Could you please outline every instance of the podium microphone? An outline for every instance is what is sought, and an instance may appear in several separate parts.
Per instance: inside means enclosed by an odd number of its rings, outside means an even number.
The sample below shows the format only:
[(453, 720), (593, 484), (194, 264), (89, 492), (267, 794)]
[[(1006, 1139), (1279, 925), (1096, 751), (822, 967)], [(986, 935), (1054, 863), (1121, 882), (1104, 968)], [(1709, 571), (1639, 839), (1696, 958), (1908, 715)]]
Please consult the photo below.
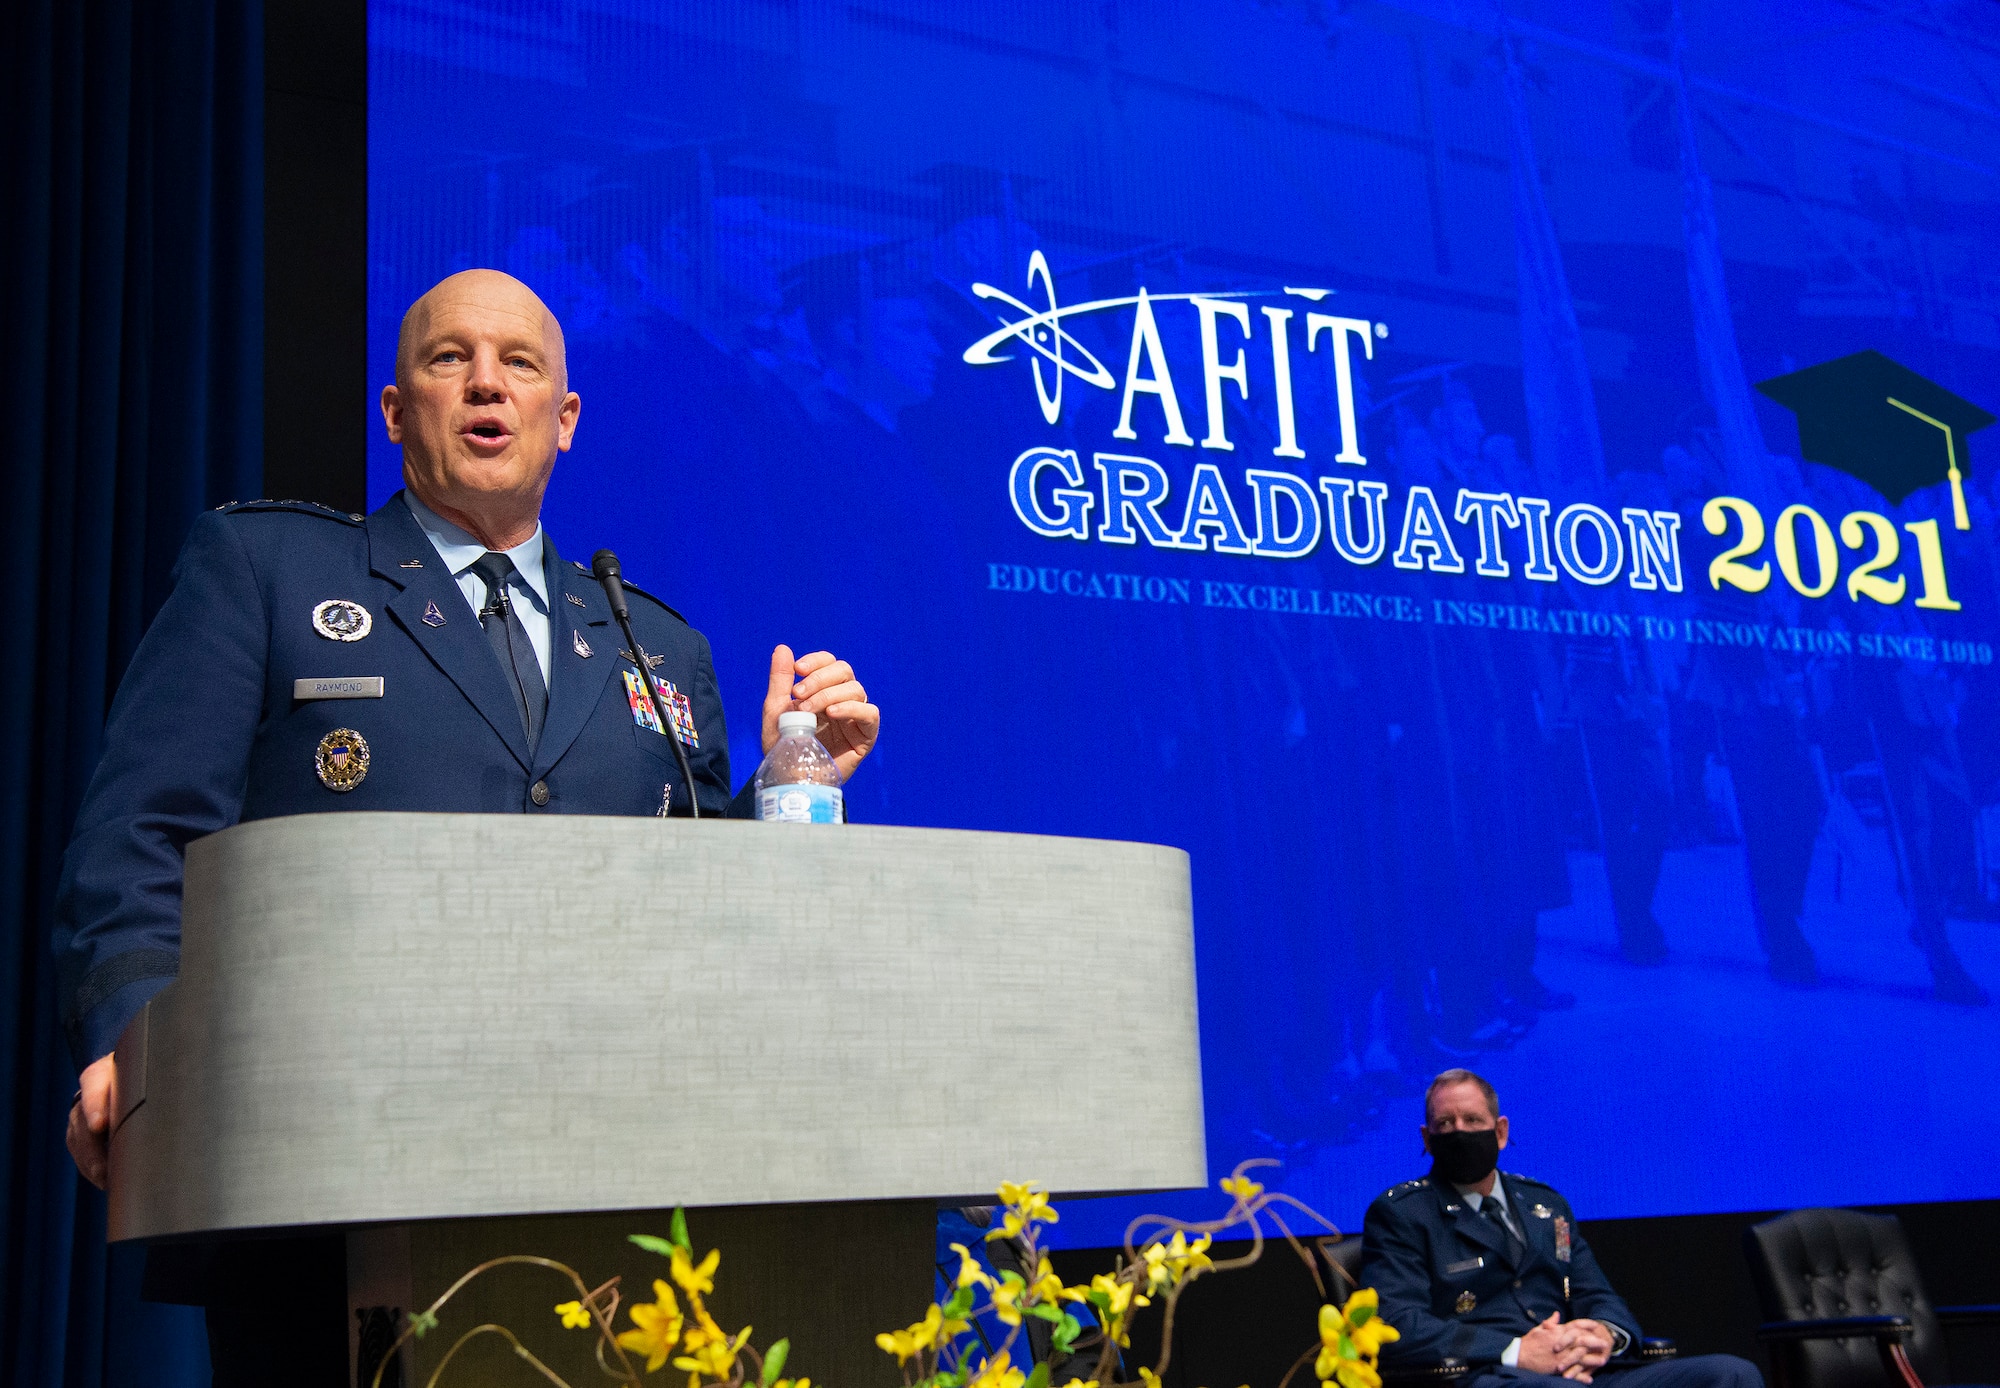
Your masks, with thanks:
[[(646, 653), (637, 641), (630, 622), (629, 609), (621, 579), (621, 567), (616, 555), (608, 549), (601, 549), (593, 556), (592, 573), (602, 586), (636, 663), (643, 685), (672, 748), (689, 796), (691, 818), (700, 818), (698, 798), (684, 746), (675, 728), (671, 710), (660, 694)], [(688, 716), (694, 715), (691, 701)]]

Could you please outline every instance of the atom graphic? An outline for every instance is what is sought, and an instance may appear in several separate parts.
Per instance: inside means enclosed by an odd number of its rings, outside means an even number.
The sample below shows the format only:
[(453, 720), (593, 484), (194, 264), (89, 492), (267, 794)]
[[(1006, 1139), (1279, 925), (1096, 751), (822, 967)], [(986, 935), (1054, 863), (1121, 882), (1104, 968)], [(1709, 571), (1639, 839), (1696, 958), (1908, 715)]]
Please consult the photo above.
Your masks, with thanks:
[[(1036, 355), (1030, 363), (1042, 412), (1047, 423), (1054, 424), (1060, 416), (1064, 375), (1072, 375), (1099, 389), (1116, 389), (1116, 379), (1090, 351), (1063, 327), (1063, 320), (1080, 315), (1150, 302), (1251, 298), (1247, 293), (1218, 293), (1140, 294), (1059, 306), (1052, 274), (1042, 250), (1036, 249), (1030, 257), (1027, 280), (1031, 294), (1038, 285), (1047, 308), (1039, 309), (992, 285), (980, 281), (971, 287), (976, 298), (997, 300), (1025, 316), (1013, 320), (1001, 319), (1001, 326), (966, 349), (962, 359), (973, 366), (993, 365), (1016, 359), (995, 349), (1016, 340)], [(1045, 362), (1051, 369), (1046, 379), (1043, 370)]]

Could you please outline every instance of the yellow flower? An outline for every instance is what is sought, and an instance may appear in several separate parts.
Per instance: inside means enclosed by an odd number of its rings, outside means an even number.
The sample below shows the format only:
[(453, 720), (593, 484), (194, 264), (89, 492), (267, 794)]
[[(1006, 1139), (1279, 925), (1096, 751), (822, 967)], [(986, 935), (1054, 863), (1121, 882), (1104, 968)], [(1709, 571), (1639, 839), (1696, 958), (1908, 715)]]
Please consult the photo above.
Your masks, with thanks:
[[(876, 1336), (876, 1344), (886, 1352), (896, 1354), (900, 1365), (921, 1352), (932, 1349), (951, 1340), (968, 1328), (968, 1321), (946, 1317), (940, 1305), (933, 1303), (922, 1320), (901, 1331), (885, 1332)], [(1018, 1312), (1013, 1323), (1019, 1324)]]
[(1159, 1388), (1160, 1380), (1151, 1368), (1142, 1366), (1138, 1369), (1144, 1388)]
[(903, 1365), (917, 1352), (914, 1344), (907, 1332), (896, 1331), (878, 1333), (874, 1340), (884, 1352), (893, 1354), (898, 1358), (899, 1366)]
[(1010, 1326), (1019, 1326), (1022, 1321), (1022, 1314), (1018, 1302), (1026, 1287), (1025, 1282), (1017, 1276), (1005, 1277), (992, 1287), (993, 1310), (1001, 1321)]
[(1032, 1291), (1039, 1300), (1046, 1303), (1053, 1303), (1060, 1298), (1064, 1290), (1063, 1284), (1053, 1271), (1049, 1257), (1043, 1256), (1039, 1261), (1036, 1279), (1032, 1285)]
[(966, 1388), (1021, 1388), (1027, 1376), (1023, 1371), (1010, 1367), (1009, 1352), (1002, 1350), (982, 1364), (970, 1381)]
[(1264, 1186), (1245, 1177), (1232, 1176), (1223, 1178), (1220, 1182), (1221, 1189), (1235, 1197), (1243, 1203), (1248, 1204), (1264, 1191)]
[(560, 1317), (563, 1328), (588, 1328), (592, 1323), (592, 1317), (581, 1301), (574, 1300), (558, 1304), (553, 1308)]
[(718, 1382), (726, 1381), (733, 1375), (737, 1354), (751, 1333), (751, 1327), (746, 1327), (732, 1340), (704, 1313), (701, 1317), (701, 1324), (687, 1333), (684, 1346), (690, 1353), (674, 1360), (674, 1367), (689, 1372), (689, 1388), (699, 1388), (702, 1375), (706, 1375)]
[(961, 1256), (961, 1265), (956, 1277), (956, 1286), (962, 1288), (975, 1285), (992, 1286), (992, 1279), (983, 1269), (976, 1259), (964, 1245), (954, 1243), (949, 1246)]
[(1212, 1261), (1206, 1254), (1212, 1243), (1211, 1237), (1205, 1233), (1191, 1245), (1186, 1243), (1184, 1233), (1177, 1230), (1168, 1248), (1167, 1257), (1177, 1282), (1194, 1273), (1213, 1266)]
[(1380, 1345), (1400, 1339), (1400, 1334), (1377, 1315), (1378, 1296), (1372, 1287), (1357, 1290), (1342, 1309), (1323, 1304), (1319, 1314), (1319, 1331), (1322, 1347), (1315, 1364), (1315, 1375), (1322, 1381), (1334, 1380), (1343, 1388), (1381, 1388), (1381, 1379), (1375, 1364)]
[(1050, 1204), (1048, 1194), (1026, 1183), (1002, 1182), (998, 1192), (1002, 1204), (1009, 1208), (1005, 1223), (1012, 1226), (1012, 1233), (1005, 1236), (1011, 1237), (1028, 1224), (1039, 1222), (1058, 1222), (1059, 1214)]
[(1150, 1243), (1142, 1250), (1147, 1272), (1147, 1291), (1156, 1292), (1169, 1284), (1177, 1285), (1193, 1273), (1213, 1265), (1205, 1253), (1211, 1243), (1209, 1236), (1203, 1235), (1192, 1245), (1187, 1244), (1184, 1231), (1176, 1231), (1170, 1244)]
[(1097, 1380), (1085, 1380), (1074, 1377), (1064, 1384), (1061, 1388), (1100, 1388)]
[(713, 1276), (719, 1264), (719, 1250), (712, 1250), (698, 1266), (693, 1265), (689, 1252), (684, 1248), (676, 1246), (671, 1255), (670, 1275), (680, 1288), (692, 1296), (712, 1292), (714, 1288)]
[(654, 1372), (663, 1366), (680, 1336), (683, 1320), (673, 1289), (664, 1281), (655, 1278), (653, 1285), (657, 1301), (653, 1304), (635, 1304), (628, 1310), (635, 1327), (620, 1334), (616, 1339), (619, 1346), (647, 1356), (646, 1372)]

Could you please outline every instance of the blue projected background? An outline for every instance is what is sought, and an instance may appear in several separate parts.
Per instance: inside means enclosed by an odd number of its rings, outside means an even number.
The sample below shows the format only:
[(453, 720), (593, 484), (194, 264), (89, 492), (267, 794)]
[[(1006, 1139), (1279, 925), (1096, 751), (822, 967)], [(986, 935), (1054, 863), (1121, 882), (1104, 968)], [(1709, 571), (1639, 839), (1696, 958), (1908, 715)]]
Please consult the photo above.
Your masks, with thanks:
[[(1966, 525), (1943, 478), (1946, 431), (1914, 422), (1931, 478), (1901, 501), (1802, 454), (1796, 420), (1756, 383), (1871, 350), (1977, 405), (2000, 407), (2000, 10), (1946, 0), (1899, 16), (1839, 3), (1689, 0), (1683, 34), (1667, 0), (1548, 4), (1435, 1), (1127, 4), (377, 0), (371, 7), (371, 364), (386, 383), (402, 308), (448, 271), (496, 265), (530, 282), (564, 322), (583, 419), (544, 516), (567, 557), (605, 546), (712, 638), (745, 779), (769, 649), (778, 640), (849, 656), (886, 712), (884, 744), (849, 789), (856, 819), (1170, 842), (1193, 854), (1210, 1163), (1281, 1156), (1283, 1186), (1353, 1228), (1370, 1196), (1424, 1168), (1415, 1132), (1426, 1078), (1461, 1063), (1495, 1079), (1517, 1138), (1505, 1164), (1559, 1185), (1587, 1217), (1997, 1196), (1999, 1007), (2000, 741), (1993, 730), (2000, 620), (1994, 433), (1953, 433)], [(1094, 992), (1049, 939), (962, 986)], [(1076, 1244), (1115, 1242), (1135, 1201), (1073, 1205), (1058, 1232)], [(938, 1036), (941, 1068), (1006, 1063), (976, 1037)], [(377, 438), (370, 499), (399, 485), (396, 451)], [(1864, 372), (1834, 394), (1893, 395)], [(1210, 1195), (1136, 1204), (1207, 1211)]]

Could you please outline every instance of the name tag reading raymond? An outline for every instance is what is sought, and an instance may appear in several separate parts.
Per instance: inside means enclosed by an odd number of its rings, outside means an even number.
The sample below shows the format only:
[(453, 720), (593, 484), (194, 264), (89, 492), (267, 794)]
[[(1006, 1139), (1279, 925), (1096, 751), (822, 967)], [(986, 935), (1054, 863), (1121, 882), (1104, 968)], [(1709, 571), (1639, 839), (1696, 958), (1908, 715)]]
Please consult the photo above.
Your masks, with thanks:
[(304, 678), (295, 680), (293, 697), (297, 701), (336, 699), (382, 698), (384, 693), (384, 677), (368, 677)]

